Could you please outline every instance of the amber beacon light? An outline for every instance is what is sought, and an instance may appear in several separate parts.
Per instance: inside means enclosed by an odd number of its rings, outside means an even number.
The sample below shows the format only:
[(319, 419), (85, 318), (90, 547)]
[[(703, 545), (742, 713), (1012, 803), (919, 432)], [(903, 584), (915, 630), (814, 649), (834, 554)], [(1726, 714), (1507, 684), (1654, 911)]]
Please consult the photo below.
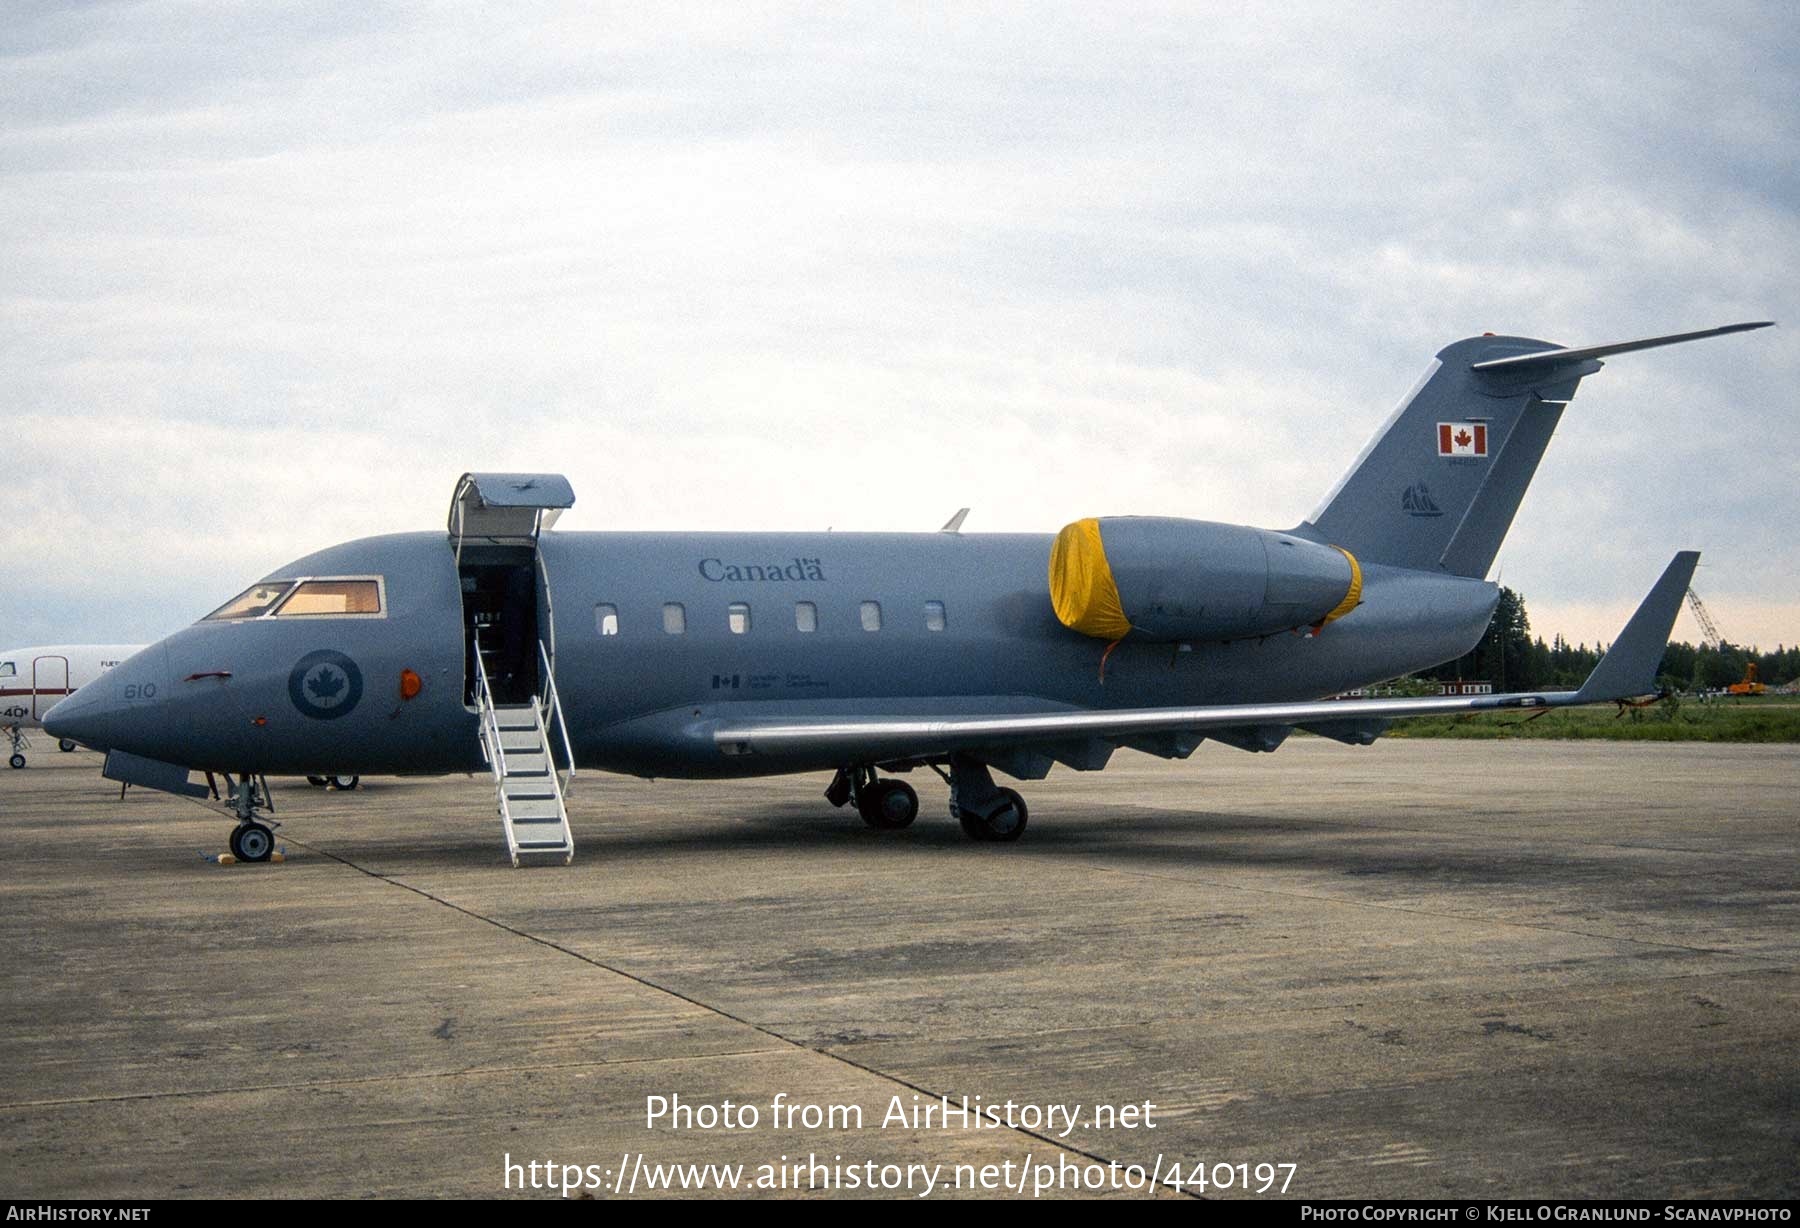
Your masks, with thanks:
[(422, 689), (422, 678), (413, 670), (408, 668), (401, 671), (399, 685), (400, 696), (404, 700), (410, 700), (418, 696)]

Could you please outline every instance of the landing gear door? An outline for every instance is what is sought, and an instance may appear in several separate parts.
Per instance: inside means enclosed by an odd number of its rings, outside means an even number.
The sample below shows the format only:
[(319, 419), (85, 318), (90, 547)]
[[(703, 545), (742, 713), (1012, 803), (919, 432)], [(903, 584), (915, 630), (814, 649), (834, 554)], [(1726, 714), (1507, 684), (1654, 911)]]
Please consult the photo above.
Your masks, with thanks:
[(448, 529), (460, 561), (465, 545), (519, 546), (535, 548), (539, 532), (553, 524), (562, 511), (573, 505), (575, 496), (568, 480), (560, 474), (466, 474), (459, 481), (449, 510)]

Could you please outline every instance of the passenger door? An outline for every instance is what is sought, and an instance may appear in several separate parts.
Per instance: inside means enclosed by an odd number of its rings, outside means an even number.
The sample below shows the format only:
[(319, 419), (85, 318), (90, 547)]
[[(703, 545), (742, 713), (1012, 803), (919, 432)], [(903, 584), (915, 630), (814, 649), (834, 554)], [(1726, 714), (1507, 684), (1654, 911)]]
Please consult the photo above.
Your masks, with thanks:
[(69, 663), (67, 658), (62, 656), (40, 656), (33, 660), (32, 720), (40, 722), (46, 712), (69, 693)]

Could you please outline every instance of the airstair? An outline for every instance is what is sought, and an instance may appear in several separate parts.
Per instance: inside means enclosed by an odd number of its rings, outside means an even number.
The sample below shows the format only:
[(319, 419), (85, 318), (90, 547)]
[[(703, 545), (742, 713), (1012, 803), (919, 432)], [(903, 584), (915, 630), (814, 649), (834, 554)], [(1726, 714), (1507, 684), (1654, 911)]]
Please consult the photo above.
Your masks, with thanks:
[(575, 772), (574, 758), (548, 654), (541, 640), (537, 643), (540, 686), (530, 700), (522, 703), (497, 703), (489, 675), (489, 653), (476, 638), (476, 705), (480, 718), (480, 744), (495, 781), (497, 805), (512, 863), (517, 868), (522, 856), (560, 856), (566, 865), (575, 852), (565, 804)]

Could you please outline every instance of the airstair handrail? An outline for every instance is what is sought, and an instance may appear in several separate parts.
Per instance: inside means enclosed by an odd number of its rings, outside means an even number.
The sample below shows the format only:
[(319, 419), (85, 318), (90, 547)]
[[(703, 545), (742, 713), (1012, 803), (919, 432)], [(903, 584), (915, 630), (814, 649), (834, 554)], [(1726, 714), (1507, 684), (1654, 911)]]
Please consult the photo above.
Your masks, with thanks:
[[(544, 643), (541, 638), (538, 642), (539, 657), (544, 680), (544, 693), (540, 713), (540, 723), (546, 715), (553, 717), (568, 761), (567, 777), (562, 783), (560, 791), (565, 795), (570, 791), (576, 771), (576, 765), (567, 725), (549, 656)], [(548, 740), (548, 729), (546, 729), (546, 743)]]
[(475, 696), (480, 711), (482, 739), (489, 751), (489, 762), (497, 781), (503, 780), (506, 774), (505, 753), (490, 683), (486, 671), (478, 630), (473, 637), (477, 687)]

